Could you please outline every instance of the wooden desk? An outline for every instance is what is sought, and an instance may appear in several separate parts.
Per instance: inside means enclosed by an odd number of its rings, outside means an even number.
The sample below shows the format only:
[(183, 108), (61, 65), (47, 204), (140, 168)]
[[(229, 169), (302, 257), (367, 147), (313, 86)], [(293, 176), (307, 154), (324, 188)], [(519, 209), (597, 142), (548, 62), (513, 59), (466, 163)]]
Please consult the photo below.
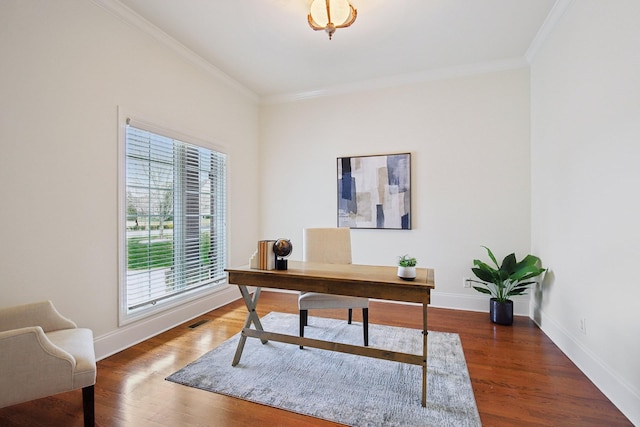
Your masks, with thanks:
[[(427, 366), (427, 306), (430, 301), (430, 291), (435, 288), (433, 269), (418, 268), (415, 281), (406, 281), (396, 277), (397, 267), (345, 264), (326, 264), (289, 261), (289, 270), (264, 270), (252, 269), (247, 266), (226, 269), (229, 277), (229, 283), (238, 285), (248, 311), (245, 323), (232, 365), (235, 366), (239, 363), (247, 337), (259, 338), (264, 344), (270, 340), (304, 346), (401, 362), (422, 366), (422, 407), (426, 406)], [(309, 292), (315, 292), (407, 302), (421, 303), (423, 307), (423, 355), (416, 355), (381, 349), (332, 342), (270, 332), (264, 330), (255, 310), (263, 287)], [(255, 286), (256, 290), (252, 299), (246, 286)], [(256, 329), (251, 328), (252, 322)]]

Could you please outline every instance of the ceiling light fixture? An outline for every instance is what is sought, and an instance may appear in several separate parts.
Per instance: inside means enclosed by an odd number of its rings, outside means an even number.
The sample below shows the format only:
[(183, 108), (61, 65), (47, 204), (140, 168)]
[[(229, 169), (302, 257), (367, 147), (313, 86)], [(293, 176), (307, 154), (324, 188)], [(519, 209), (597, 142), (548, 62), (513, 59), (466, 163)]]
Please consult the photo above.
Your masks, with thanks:
[(355, 20), (357, 16), (357, 10), (350, 4), (348, 0), (313, 0), (310, 7), (310, 12), (308, 16), (308, 22), (312, 29), (317, 30), (323, 30), (327, 32), (330, 40), (337, 28), (344, 28), (350, 26)]

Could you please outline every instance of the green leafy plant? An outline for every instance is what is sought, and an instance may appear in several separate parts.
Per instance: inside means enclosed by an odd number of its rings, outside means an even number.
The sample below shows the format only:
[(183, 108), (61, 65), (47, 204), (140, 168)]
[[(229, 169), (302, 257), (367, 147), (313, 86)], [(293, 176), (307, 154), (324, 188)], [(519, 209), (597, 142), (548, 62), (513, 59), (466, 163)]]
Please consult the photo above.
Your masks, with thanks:
[(415, 267), (417, 263), (417, 259), (408, 255), (404, 255), (400, 257), (399, 258), (398, 265), (402, 267)]
[(517, 261), (514, 253), (507, 255), (499, 266), (494, 255), (488, 247), (484, 247), (496, 268), (477, 259), (473, 261), (475, 267), (471, 270), (480, 280), (469, 279), (473, 282), (481, 284), (483, 286), (473, 286), (474, 289), (482, 293), (489, 294), (499, 302), (508, 301), (510, 296), (524, 295), (529, 285), (536, 282), (532, 280), (528, 280), (545, 273), (546, 269), (539, 267), (540, 263), (540, 258), (532, 255), (528, 255), (520, 261)]

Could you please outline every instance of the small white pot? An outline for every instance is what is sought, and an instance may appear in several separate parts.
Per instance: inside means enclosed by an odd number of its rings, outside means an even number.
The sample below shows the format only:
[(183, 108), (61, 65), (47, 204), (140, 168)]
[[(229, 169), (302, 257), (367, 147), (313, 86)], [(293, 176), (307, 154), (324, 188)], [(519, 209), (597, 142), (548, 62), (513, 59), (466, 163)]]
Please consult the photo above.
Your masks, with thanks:
[(416, 277), (416, 267), (414, 266), (410, 267), (406, 267), (398, 266), (398, 270), (397, 274), (401, 279), (406, 280), (414, 280)]

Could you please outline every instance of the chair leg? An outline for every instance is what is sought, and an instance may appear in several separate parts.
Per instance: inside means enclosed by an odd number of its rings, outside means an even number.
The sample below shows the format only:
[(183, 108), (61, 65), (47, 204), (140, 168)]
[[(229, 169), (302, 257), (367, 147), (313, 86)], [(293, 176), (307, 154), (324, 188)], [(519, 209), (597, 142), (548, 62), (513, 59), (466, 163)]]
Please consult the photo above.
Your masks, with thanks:
[(95, 419), (94, 396), (94, 385), (91, 386), (85, 387), (82, 390), (83, 402), (84, 424), (85, 427), (95, 427)]
[[(299, 335), (300, 337), (304, 337), (304, 328), (307, 324), (308, 320), (308, 310), (300, 310), (299, 313)], [(303, 350), (303, 348), (302, 344), (298, 347)]]
[(350, 307), (348, 310), (348, 324), (352, 324), (352, 310)]
[(364, 342), (364, 346), (368, 346), (368, 308), (363, 308), (362, 310), (363, 322)]

